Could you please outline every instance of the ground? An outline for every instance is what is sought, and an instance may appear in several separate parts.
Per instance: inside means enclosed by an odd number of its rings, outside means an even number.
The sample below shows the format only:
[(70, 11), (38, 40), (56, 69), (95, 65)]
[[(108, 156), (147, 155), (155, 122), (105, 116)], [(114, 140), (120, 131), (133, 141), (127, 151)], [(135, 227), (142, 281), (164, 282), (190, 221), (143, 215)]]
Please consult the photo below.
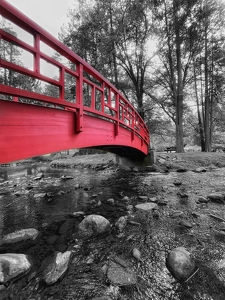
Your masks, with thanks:
[(210, 152), (206, 153), (204, 152), (187, 152), (185, 153), (156, 153), (156, 158), (162, 157), (166, 157), (171, 167), (174, 167), (182, 165), (183, 166), (190, 170), (194, 169), (198, 167), (205, 167), (209, 168), (212, 167), (216, 167), (220, 168), (225, 167), (225, 153), (215, 152)]

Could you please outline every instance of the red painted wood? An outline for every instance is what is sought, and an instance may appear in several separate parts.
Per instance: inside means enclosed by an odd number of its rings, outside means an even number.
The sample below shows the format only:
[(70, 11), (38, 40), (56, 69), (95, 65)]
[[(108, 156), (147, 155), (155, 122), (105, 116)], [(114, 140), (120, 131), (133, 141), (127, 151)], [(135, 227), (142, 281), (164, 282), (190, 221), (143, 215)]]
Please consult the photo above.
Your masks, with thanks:
[[(23, 49), (33, 54), (34, 58), (33, 70), (29, 70), (12, 62), (6, 61), (0, 58), (0, 67), (17, 72), (53, 85), (59, 88), (59, 98), (54, 98), (38, 93), (0, 84), (0, 94), (14, 97), (14, 102), (0, 100), (0, 164), (37, 155), (68, 149), (95, 146), (126, 146), (147, 154), (150, 141), (148, 129), (138, 113), (131, 104), (113, 85), (91, 66), (68, 48), (30, 19), (4, 0), (0, 0), (0, 14), (34, 36), (34, 45), (30, 45), (0, 29), (0, 39), (19, 46)], [(39, 42), (43, 42), (69, 60), (75, 65), (75, 70), (69, 69), (69, 65), (64, 65), (41, 51)], [(59, 80), (41, 74), (40, 68), (40, 59), (45, 60), (59, 69)], [(75, 95), (74, 103), (65, 100), (65, 75), (67, 71), (74, 79)], [(91, 97), (89, 107), (85, 106), (83, 102), (84, 92), (84, 83), (89, 89)], [(20, 97), (43, 102), (43, 106), (29, 105), (20, 102)], [(101, 108), (97, 108), (96, 92), (100, 99)], [(45, 107), (48, 103), (62, 110)], [(115, 115), (107, 114), (107, 110), (111, 110)]]
[(77, 134), (75, 128), (76, 120), (76, 116), (74, 112), (43, 107), (6, 101), (0, 101), (0, 163), (5, 163), (30, 157), (68, 149), (96, 146), (103, 146), (112, 145), (125, 146), (140, 149), (147, 154), (148, 148), (147, 142), (142, 145), (141, 138), (135, 135), (132, 140), (132, 133), (124, 128), (120, 127), (120, 133), (116, 136), (114, 123), (110, 122), (87, 115), (84, 116), (83, 123), (83, 131)]

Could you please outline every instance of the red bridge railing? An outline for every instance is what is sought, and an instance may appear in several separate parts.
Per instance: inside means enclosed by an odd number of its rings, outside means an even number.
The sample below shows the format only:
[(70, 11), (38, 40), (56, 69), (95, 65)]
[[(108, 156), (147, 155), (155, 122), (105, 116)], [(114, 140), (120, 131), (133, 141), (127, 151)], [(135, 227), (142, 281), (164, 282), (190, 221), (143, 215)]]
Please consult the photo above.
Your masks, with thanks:
[[(13, 23), (33, 37), (33, 43), (29, 44), (23, 40), (5, 31), (4, 28), (0, 30), (0, 43), (4, 41), (25, 52), (30, 53), (33, 59), (33, 65), (31, 69), (19, 64), (11, 59), (6, 59), (0, 56), (0, 68), (28, 76), (29, 77), (51, 86), (57, 95), (53, 97), (39, 92), (0, 83), (0, 93), (6, 100), (19, 101), (27, 101), (32, 104), (41, 105), (52, 106), (59, 109), (71, 110), (76, 113), (76, 132), (81, 132), (83, 129), (83, 120), (84, 114), (92, 114), (99, 118), (106, 118), (115, 124), (115, 135), (118, 135), (120, 126), (126, 127), (132, 134), (132, 136), (137, 135), (141, 138), (143, 143), (149, 145), (149, 131), (139, 114), (127, 99), (108, 81), (97, 71), (67, 47), (6, 1), (0, 0), (0, 15)], [(56, 69), (58, 74), (57, 78), (44, 74), (41, 66), (44, 62)], [(60, 61), (45, 53), (46, 51), (42, 50), (42, 45), (50, 47), (54, 51), (59, 54)], [(68, 88), (71, 93), (68, 98)], [(63, 60), (69, 62), (69, 64), (61, 61)], [(67, 81), (69, 77), (70, 87)]]

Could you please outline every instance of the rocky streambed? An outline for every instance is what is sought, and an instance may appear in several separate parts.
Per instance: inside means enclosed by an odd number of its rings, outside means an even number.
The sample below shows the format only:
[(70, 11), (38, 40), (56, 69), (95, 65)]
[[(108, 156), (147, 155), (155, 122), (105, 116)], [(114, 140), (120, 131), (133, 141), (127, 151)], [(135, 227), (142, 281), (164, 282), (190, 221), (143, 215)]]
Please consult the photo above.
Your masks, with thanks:
[(115, 160), (104, 155), (84, 157), (77, 160), (59, 160), (51, 162), (52, 169), (47, 167), (42, 169), (33, 167), (33, 171), (18, 177), (2, 177), (0, 182), (1, 220), (0, 263), (0, 299), (93, 299), (97, 300), (126, 299), (225, 299), (225, 220), (224, 209), (225, 199), (223, 154), (220, 159), (220, 165), (198, 161), (191, 162), (175, 155), (159, 154), (155, 165), (144, 167), (118, 165)]

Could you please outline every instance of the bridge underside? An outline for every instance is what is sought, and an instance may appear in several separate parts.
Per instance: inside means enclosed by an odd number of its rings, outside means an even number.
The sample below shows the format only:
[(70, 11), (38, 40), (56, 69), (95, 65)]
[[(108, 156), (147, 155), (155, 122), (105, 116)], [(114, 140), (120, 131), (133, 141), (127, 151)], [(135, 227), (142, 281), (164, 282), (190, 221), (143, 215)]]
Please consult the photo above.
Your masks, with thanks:
[(143, 141), (140, 136), (134, 134), (126, 128), (119, 126), (118, 135), (115, 127), (115, 123), (90, 115), (86, 114), (83, 119), (83, 132), (76, 133), (76, 111), (70, 111), (20, 103), (0, 100), (0, 163), (4, 164), (13, 161), (31, 157), (69, 149), (89, 147), (95, 147), (124, 156), (129, 157), (136, 158), (144, 156), (148, 153), (148, 144)]

